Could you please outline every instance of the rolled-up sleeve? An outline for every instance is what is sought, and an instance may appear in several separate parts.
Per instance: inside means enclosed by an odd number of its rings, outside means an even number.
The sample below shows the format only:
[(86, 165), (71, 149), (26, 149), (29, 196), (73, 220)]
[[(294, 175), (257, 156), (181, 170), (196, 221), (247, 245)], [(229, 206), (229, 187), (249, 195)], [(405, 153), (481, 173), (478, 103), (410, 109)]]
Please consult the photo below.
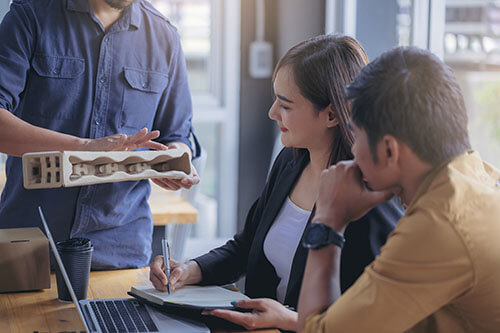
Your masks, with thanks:
[(158, 140), (163, 143), (174, 142), (182, 142), (191, 147), (191, 143), (189, 139), (192, 129), (192, 104), (188, 81), (186, 64), (179, 37), (176, 32), (172, 32), (171, 45), (171, 51), (169, 64), (168, 83), (166, 88), (161, 98), (154, 122), (153, 129), (159, 129), (161, 134)]
[(0, 26), (0, 107), (12, 112), (16, 110), (20, 100), (20, 96), (25, 89), (26, 84), (26, 80), (30, 66), (30, 60), (32, 56), (34, 42), (36, 33), (35, 20), (31, 9), (27, 3), (19, 1), (14, 1), (11, 5), (10, 10), (5, 16)]
[(409, 329), (472, 287), (473, 281), (473, 268), (464, 242), (449, 222), (436, 221), (427, 213), (421, 212), (402, 219), (377, 258), (349, 290), (336, 302), (324, 312), (313, 314), (307, 317), (303, 332), (402, 332)]

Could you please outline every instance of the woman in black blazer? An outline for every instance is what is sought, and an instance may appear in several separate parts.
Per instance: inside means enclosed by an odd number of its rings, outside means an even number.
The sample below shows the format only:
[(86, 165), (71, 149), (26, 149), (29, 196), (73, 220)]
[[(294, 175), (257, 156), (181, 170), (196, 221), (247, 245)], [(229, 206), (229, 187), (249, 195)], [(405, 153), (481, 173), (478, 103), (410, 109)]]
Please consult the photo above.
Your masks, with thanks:
[[(232, 283), (246, 275), (245, 294), (252, 298), (264, 298), (264, 300), (240, 302), (238, 306), (258, 309), (249, 315), (230, 311), (217, 311), (212, 314), (234, 321), (248, 328), (273, 327), (294, 331), (297, 318), (296, 312), (288, 308), (296, 308), (300, 291), (308, 250), (301, 245), (301, 238), (314, 213), (314, 204), (319, 184), (319, 177), (323, 169), (342, 160), (352, 159), (350, 148), (354, 139), (348, 128), (349, 106), (345, 100), (344, 89), (368, 61), (365, 51), (355, 39), (335, 34), (316, 37), (298, 44), (288, 51), (278, 64), (273, 77), (276, 100), (269, 112), (269, 117), (277, 122), (282, 132), (281, 139), (285, 147), (276, 159), (262, 194), (251, 207), (243, 230), (224, 245), (185, 263), (172, 262), (171, 281), (176, 289), (185, 284), (218, 285)], [(350, 224), (345, 231), (346, 242), (342, 252), (341, 265), (341, 292), (350, 287), (379, 252), (381, 247), (403, 213), (402, 208), (392, 199), (376, 207), (359, 220)], [(279, 234), (273, 235), (273, 241), (285, 242), (293, 251), (277, 254), (292, 263), (287, 277), (280, 277), (266, 252), (264, 244), (284, 205), (290, 203), (306, 212), (298, 235), (292, 239), (279, 239)], [(151, 265), (150, 279), (158, 290), (166, 290), (166, 277), (163, 271), (163, 258), (159, 255)], [(281, 303), (277, 303), (277, 288), (283, 278), (289, 278), (285, 293), (281, 292)], [(287, 218), (279, 220), (286, 228)]]

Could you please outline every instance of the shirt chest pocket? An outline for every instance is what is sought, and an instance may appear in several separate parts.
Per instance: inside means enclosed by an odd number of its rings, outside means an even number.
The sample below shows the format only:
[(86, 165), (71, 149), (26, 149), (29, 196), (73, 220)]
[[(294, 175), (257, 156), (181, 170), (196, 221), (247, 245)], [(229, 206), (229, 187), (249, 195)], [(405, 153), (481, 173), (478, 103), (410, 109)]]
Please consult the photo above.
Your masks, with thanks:
[(124, 87), (121, 120), (121, 126), (135, 130), (150, 126), (154, 119), (162, 94), (166, 87), (168, 82), (168, 75), (160, 72), (148, 71), (125, 67), (123, 73), (125, 81)]
[(32, 68), (34, 72), (29, 81), (30, 87), (29, 97), (36, 101), (37, 106), (36, 110), (31, 110), (42, 116), (61, 119), (71, 119), (75, 117), (82, 104), (81, 98), (84, 84), (82, 75), (85, 70), (85, 63), (84, 59), (71, 57), (37, 54), (33, 57), (32, 64)]

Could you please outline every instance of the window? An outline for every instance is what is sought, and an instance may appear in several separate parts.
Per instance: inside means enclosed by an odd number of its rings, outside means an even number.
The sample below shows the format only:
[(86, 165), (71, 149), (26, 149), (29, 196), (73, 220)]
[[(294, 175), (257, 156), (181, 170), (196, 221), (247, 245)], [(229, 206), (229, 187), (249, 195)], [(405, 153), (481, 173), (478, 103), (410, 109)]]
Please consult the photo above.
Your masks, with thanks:
[(495, 1), (480, 0), (471, 2), (452, 0), (446, 0), (445, 23), (443, 42), (445, 62), (453, 69), (461, 85), (469, 115), (469, 131), (473, 149), (478, 150), (483, 158), (496, 166), (500, 166), (500, 110), (498, 106), (500, 102), (500, 8)]
[(238, 139), (239, 61), (239, 48), (240, 2), (235, 0), (152, 0), (152, 4), (176, 26), (180, 35), (188, 70), (188, 78), (192, 94), (194, 110), (193, 127), (207, 157), (206, 164), (201, 176), (200, 190), (201, 194), (195, 204), (199, 211), (199, 222), (195, 230), (195, 236), (211, 237), (232, 235), (236, 229)]
[[(383, 17), (385, 26), (391, 25), (393, 14), (390, 6), (383, 6), (382, 3), (387, 4), (391, 1), (374, 2), (370, 0), (326, 0), (327, 9), (326, 22), (326, 32), (350, 31), (346, 27), (358, 20), (354, 33), (370, 54), (379, 47), (384, 51), (396, 45), (406, 46), (411, 45), (428, 49), (443, 59), (454, 71), (461, 86), (469, 116), (469, 132), (473, 149), (479, 151), (484, 160), (500, 167), (500, 107), (500, 35), (500, 4), (494, 0), (476, 0), (472, 1), (462, 0), (393, 0), (397, 7), (394, 31), (397, 40), (394, 44), (388, 43), (393, 33), (382, 34), (378, 33), (373, 17)], [(356, 8), (358, 15), (352, 15), (350, 8)], [(368, 27), (370, 32), (368, 36), (361, 33)], [(367, 19), (360, 18), (364, 12)]]
[(397, 0), (398, 7), (397, 20), (396, 19), (397, 25), (396, 29), (397, 33), (397, 38), (398, 46), (407, 46), (411, 45), (412, 11), (412, 0)]
[(212, 35), (211, 24), (211, 15), (216, 8), (212, 8), (212, 0), (153, 0), (152, 4), (163, 14), (177, 27), (182, 39), (182, 44), (186, 59), (191, 90), (193, 94), (207, 93), (213, 90), (211, 76), (211, 39)]
[(413, 13), (416, 9), (412, 0), (382, 0), (378, 1), (366, 0), (326, 0), (326, 25), (325, 29), (327, 33), (336, 33), (340, 32), (354, 37), (363, 45), (370, 59), (373, 59), (385, 51), (399, 45), (412, 45), (414, 36), (414, 26)]

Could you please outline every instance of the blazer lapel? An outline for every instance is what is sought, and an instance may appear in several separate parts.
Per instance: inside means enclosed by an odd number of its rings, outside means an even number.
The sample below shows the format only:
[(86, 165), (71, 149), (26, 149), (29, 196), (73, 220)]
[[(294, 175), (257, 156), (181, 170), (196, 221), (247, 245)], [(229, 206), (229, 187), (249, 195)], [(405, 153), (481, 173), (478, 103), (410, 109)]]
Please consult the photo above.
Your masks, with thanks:
[[(287, 197), (300, 176), (303, 170), (309, 161), (309, 155), (305, 153), (296, 159), (289, 162), (284, 169), (273, 187), (273, 191), (268, 199), (253, 241), (249, 254), (247, 277), (247, 288), (251, 288), (253, 291), (245, 291), (253, 294), (257, 294), (261, 297), (275, 297), (276, 288), (279, 281), (277, 275), (273, 280), (269, 275), (263, 280), (261, 275), (263, 271), (272, 272), (276, 275), (273, 267), (265, 257), (263, 249), (263, 244), (266, 236), (282, 207)], [(258, 292), (253, 290), (255, 288), (260, 290)]]
[(266, 236), (282, 207), (285, 201), (301, 174), (303, 170), (309, 161), (308, 154), (305, 153), (296, 160), (290, 162), (282, 172), (282, 176), (278, 179), (276, 184), (273, 188), (273, 191), (267, 202), (266, 208), (263, 213), (262, 217), (262, 221), (257, 229), (252, 248), (254, 250), (263, 251), (263, 244)]

